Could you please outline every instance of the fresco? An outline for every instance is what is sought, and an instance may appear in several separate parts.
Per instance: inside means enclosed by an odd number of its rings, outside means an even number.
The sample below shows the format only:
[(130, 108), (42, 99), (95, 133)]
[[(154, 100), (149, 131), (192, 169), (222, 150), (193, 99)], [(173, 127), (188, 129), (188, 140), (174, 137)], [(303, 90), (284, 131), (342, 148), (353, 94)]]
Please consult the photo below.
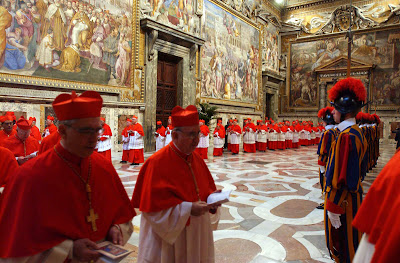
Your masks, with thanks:
[(130, 87), (130, 77), (132, 41), (132, 0), (113, 1), (109, 0), (100, 1), (70, 0), (51, 0), (23, 1), (3, 0), (2, 5), (2, 11), (6, 10), (0, 18), (10, 25), (4, 29), (6, 34), (0, 34), (0, 42), (7, 44), (0, 65), (0, 73), (4, 73), (28, 76), (113, 86)]
[(199, 20), (195, 13), (196, 0), (140, 0), (140, 5), (143, 18), (145, 16), (150, 17), (163, 24), (171, 26), (174, 26), (183, 31), (192, 33), (199, 34)]
[(279, 33), (276, 27), (271, 24), (268, 24), (268, 26), (264, 28), (263, 32), (262, 55), (262, 69), (263, 71), (267, 70), (271, 70), (275, 72), (279, 72), (279, 66), (278, 37)]
[(202, 49), (201, 56), (201, 74), (202, 78), (201, 91), (201, 97), (229, 101), (234, 101), (254, 104), (258, 104), (260, 62), (259, 55), (259, 40), (260, 34), (259, 29), (254, 27), (228, 12), (212, 2), (208, 1), (204, 1), (205, 13), (203, 17), (204, 21), (202, 24), (204, 27), (202, 31), (206, 41)]
[[(400, 71), (399, 67), (400, 59), (400, 30), (386, 30), (359, 34), (355, 34), (352, 49), (352, 58), (356, 59), (368, 64), (375, 64), (374, 77), (371, 87), (376, 90), (376, 98), (373, 98), (378, 106), (400, 105)], [(290, 52), (290, 90), (289, 103), (290, 107), (315, 107), (318, 100), (317, 93), (316, 78), (312, 71), (322, 66), (341, 56), (347, 56), (347, 39), (341, 37), (298, 43), (291, 43)]]

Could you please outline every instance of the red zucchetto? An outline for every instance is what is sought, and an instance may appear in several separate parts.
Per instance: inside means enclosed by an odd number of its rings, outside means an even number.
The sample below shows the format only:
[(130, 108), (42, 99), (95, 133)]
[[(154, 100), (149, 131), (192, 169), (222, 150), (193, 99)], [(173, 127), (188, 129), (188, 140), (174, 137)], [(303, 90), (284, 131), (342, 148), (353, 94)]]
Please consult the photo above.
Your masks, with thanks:
[(161, 125), (163, 123), (161, 121), (157, 121), (156, 123), (157, 125)]
[(193, 105), (188, 105), (185, 110), (182, 107), (178, 106), (174, 107), (171, 114), (172, 118), (172, 123), (173, 127), (178, 127), (191, 126), (198, 125), (199, 121), (199, 116), (197, 108)]
[(57, 117), (60, 121), (78, 119), (99, 117), (101, 110), (103, 101), (99, 93), (92, 91), (87, 91), (83, 93), (78, 97), (73, 90), (72, 94), (62, 94), (58, 95), (52, 104)]
[(17, 127), (20, 129), (24, 130), (28, 130), (32, 128), (31, 126), (32, 122), (32, 121), (25, 119), (22, 115), (19, 120), (16, 123)]
[(47, 117), (48, 120), (54, 121), (54, 117), (49, 115)]

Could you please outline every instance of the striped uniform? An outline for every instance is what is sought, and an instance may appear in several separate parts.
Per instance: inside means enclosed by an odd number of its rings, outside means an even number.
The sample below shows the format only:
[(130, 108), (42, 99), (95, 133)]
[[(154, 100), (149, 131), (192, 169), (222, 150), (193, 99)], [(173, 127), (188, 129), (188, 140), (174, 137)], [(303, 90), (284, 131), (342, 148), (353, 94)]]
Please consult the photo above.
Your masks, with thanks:
[[(320, 166), (324, 166), (326, 169), (326, 166), (331, 148), (333, 142), (335, 141), (336, 137), (339, 133), (338, 129), (334, 129), (332, 124), (332, 128), (327, 128), (322, 134), (319, 143), (317, 152), (318, 156), (318, 165)], [(324, 190), (325, 180), (325, 173), (320, 170), (320, 183), (322, 191)], [(324, 171), (326, 170), (325, 168)]]
[[(325, 229), (327, 246), (331, 256), (336, 262), (350, 262), (353, 258), (361, 237), (361, 233), (351, 225), (354, 218), (361, 204), (362, 198), (362, 189), (361, 182), (364, 175), (365, 168), (362, 169), (362, 161), (367, 149), (367, 143), (360, 128), (356, 125), (352, 125), (339, 133), (336, 139), (333, 143), (328, 159), (326, 172), (325, 203)], [(337, 229), (333, 228), (327, 214), (328, 210), (333, 213), (340, 214), (341, 226)]]

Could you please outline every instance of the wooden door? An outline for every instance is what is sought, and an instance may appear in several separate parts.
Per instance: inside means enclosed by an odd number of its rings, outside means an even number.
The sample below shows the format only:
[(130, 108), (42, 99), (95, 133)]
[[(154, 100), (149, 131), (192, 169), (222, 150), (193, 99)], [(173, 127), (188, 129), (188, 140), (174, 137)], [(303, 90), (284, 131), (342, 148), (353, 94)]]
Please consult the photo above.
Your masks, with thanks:
[(168, 126), (167, 122), (168, 118), (171, 114), (172, 110), (177, 104), (177, 62), (165, 61), (159, 58), (158, 62), (157, 75), (157, 100), (156, 115), (157, 121), (161, 120), (164, 127)]

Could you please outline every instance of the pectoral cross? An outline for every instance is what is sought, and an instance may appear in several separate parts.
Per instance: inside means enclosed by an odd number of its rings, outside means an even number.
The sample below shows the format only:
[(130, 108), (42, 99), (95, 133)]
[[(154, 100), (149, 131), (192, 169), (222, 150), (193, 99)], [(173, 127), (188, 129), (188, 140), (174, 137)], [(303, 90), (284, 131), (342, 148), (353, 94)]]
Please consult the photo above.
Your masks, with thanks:
[(86, 219), (88, 223), (91, 223), (92, 225), (92, 229), (94, 232), (97, 231), (96, 221), (98, 218), (98, 214), (95, 213), (92, 207), (89, 211), (89, 214)]

